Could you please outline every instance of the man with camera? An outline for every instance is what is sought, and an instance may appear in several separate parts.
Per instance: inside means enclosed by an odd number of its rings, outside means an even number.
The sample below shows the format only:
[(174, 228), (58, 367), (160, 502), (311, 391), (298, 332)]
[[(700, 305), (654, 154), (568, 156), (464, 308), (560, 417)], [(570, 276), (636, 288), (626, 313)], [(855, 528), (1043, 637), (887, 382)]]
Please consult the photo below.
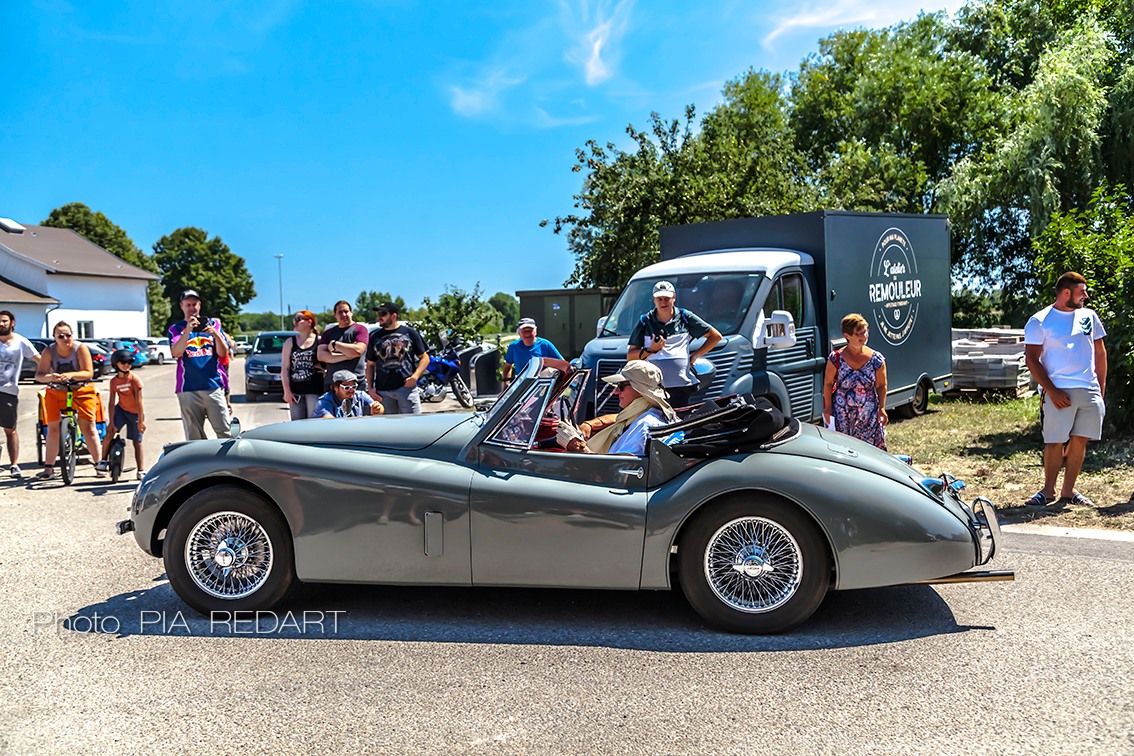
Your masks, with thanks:
[[(663, 385), (670, 398), (670, 406), (677, 408), (686, 406), (699, 385), (693, 366), (695, 361), (710, 351), (723, 338), (721, 333), (693, 312), (676, 306), (676, 290), (671, 282), (662, 280), (653, 287), (654, 308), (640, 317), (629, 338), (628, 360), (648, 360), (662, 369)], [(696, 351), (690, 352), (691, 341), (704, 336), (704, 342)]]
[(175, 387), (181, 411), (186, 440), (205, 439), (204, 422), (207, 416), (217, 438), (230, 438), (229, 414), (226, 406), (224, 378), (221, 374), (220, 360), (228, 355), (229, 347), (219, 319), (205, 317), (200, 297), (196, 290), (188, 289), (181, 294), (180, 305), (185, 319), (169, 327), (170, 350), (177, 363)]

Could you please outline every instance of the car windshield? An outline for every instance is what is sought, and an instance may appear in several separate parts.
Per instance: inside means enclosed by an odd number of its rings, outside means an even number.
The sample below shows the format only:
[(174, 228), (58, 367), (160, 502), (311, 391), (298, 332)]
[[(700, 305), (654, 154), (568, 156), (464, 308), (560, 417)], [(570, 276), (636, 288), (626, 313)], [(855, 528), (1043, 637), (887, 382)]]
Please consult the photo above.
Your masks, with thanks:
[(253, 351), (254, 354), (282, 354), (284, 343), (290, 338), (290, 334), (272, 334), (268, 335), (262, 334), (257, 337)]
[(688, 310), (699, 316), (725, 335), (737, 333), (750, 307), (763, 275), (759, 273), (711, 273), (635, 279), (628, 284), (613, 307), (602, 329), (602, 336), (630, 336), (641, 315), (653, 309), (654, 305), (652, 295), (654, 285), (661, 280), (669, 280), (675, 286), (677, 306)]

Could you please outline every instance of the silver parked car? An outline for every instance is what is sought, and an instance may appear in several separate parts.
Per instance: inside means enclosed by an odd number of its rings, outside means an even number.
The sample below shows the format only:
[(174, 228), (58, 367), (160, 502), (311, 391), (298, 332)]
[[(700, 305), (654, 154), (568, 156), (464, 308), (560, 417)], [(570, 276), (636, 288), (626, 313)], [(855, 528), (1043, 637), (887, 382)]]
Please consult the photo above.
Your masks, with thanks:
[(828, 591), (917, 583), (1011, 579), (1011, 572), (970, 572), (992, 558), (999, 534), (994, 510), (986, 500), (964, 501), (952, 478), (924, 478), (910, 465), (853, 438), (792, 420), (756, 446), (693, 456), (654, 438), (644, 456), (565, 453), (553, 445), (555, 422), (575, 411), (589, 372), (560, 361), (534, 359), (489, 410), (479, 412), (288, 422), (257, 428), (232, 439), (172, 443), (139, 485), (119, 533), (133, 531), (141, 549), (163, 560), (171, 585), (184, 602), (201, 612), (267, 610), (285, 597), (297, 581), (401, 584), (666, 590), (678, 584), (704, 619), (731, 632), (766, 633), (789, 629), (810, 617)]

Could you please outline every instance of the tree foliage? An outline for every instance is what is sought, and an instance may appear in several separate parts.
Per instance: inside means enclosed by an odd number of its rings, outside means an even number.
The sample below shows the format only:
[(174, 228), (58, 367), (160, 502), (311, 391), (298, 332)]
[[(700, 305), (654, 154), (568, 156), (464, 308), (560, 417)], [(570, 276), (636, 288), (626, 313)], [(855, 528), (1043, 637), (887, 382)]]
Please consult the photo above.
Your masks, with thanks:
[(231, 252), (228, 246), (217, 236), (210, 238), (205, 230), (184, 226), (154, 243), (154, 260), (163, 274), (163, 291), (172, 308), (171, 323), (182, 318), (179, 302), (181, 292), (186, 289), (194, 289), (200, 294), (203, 313), (208, 317), (221, 319), (222, 323), (237, 324), (241, 306), (256, 296), (254, 285), (243, 258)]
[(422, 311), (416, 319), (418, 329), (429, 344), (438, 345), (442, 334), (447, 334), (450, 341), (456, 338), (466, 342), (474, 341), (478, 333), (497, 316), (496, 310), (483, 299), (478, 282), (470, 293), (455, 286), (446, 285), (444, 292), (435, 300), (424, 298)]
[[(1088, 305), (1098, 313), (1107, 331), (1106, 343), (1109, 369), (1106, 392), (1107, 422), (1114, 427), (1128, 429), (1134, 424), (1134, 322), (1128, 313), (1134, 298), (1134, 199), (1122, 185), (1112, 188), (1104, 184), (1094, 192), (1085, 208), (1057, 213), (1035, 241), (1036, 266), (1042, 292), (1050, 295), (1059, 276), (1068, 269), (1081, 273), (1089, 282), (1090, 300)], [(1045, 305), (1050, 302), (1040, 300), (1036, 305)]]
[[(160, 274), (159, 268), (154, 260), (137, 246), (123, 229), (111, 221), (101, 212), (95, 212), (83, 203), (74, 202), (54, 209), (40, 225), (49, 227), (69, 229), (132, 265), (155, 274)], [(160, 334), (164, 332), (170, 313), (170, 304), (164, 295), (160, 281), (151, 281), (147, 287), (147, 298), (149, 309), (149, 334)]]
[(500, 325), (498, 330), (510, 331), (515, 329), (519, 321), (519, 302), (516, 297), (505, 292), (497, 292), (487, 302), (500, 314)]
[(840, 31), (819, 41), (818, 49), (789, 77), (751, 70), (725, 85), (722, 102), (698, 121), (690, 105), (683, 120), (669, 121), (654, 113), (644, 131), (628, 125), (629, 147), (589, 140), (571, 168), (583, 178), (572, 213), (555, 219), (553, 230), (564, 235), (577, 264), (567, 284), (621, 286), (634, 271), (656, 260), (659, 226), (817, 209), (947, 213), (952, 220), (954, 277), (965, 316), (988, 321), (998, 310), (1000, 322), (1021, 327), (1041, 284), (1033, 243), (1055, 219), (1086, 209), (1099, 186), (1134, 185), (1134, 0), (971, 0), (954, 18), (934, 13), (884, 29)]
[(388, 292), (370, 291), (364, 290), (359, 293), (352, 308), (356, 319), (365, 322), (372, 322), (375, 318), (374, 309), (388, 302), (392, 302), (398, 309), (399, 315), (404, 315), (406, 303), (402, 297), (395, 297)]

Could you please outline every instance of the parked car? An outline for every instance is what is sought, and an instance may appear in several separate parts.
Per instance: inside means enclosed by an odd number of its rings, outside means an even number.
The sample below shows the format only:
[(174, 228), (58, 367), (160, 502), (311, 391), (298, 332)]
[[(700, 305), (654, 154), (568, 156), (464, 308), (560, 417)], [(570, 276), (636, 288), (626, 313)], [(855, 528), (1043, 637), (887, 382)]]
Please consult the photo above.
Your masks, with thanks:
[[(38, 366), (34, 360), (25, 359), (23, 362), (19, 379), (22, 380), (29, 380), (34, 381)], [(34, 338), (29, 338), (29, 340), (38, 352), (42, 354), (45, 348), (51, 345), (51, 341), (46, 339)]]
[(241, 334), (233, 336), (235, 343), (235, 353), (239, 355), (245, 354), (252, 349), (252, 343), (250, 340), (248, 335)]
[(148, 351), (149, 361), (162, 366), (166, 361), (172, 361), (173, 359), (170, 348), (170, 340), (166, 337), (146, 337), (141, 340), (148, 345)]
[[(645, 456), (567, 453), (546, 445), (558, 418), (577, 413), (589, 373), (557, 360), (534, 359), (487, 412), (285, 422), (249, 430), (233, 439), (171, 443), (134, 493), (130, 519), (117, 524), (118, 533), (133, 532), (142, 550), (163, 560), (170, 583), (182, 600), (199, 612), (267, 610), (283, 600), (297, 581), (399, 584), (665, 590), (679, 584), (693, 606), (708, 622), (734, 632), (761, 633), (787, 630), (809, 618), (829, 591), (915, 583), (1011, 579), (1012, 572), (968, 571), (991, 560), (1000, 536), (994, 509), (986, 499), (962, 500), (960, 483), (949, 477), (924, 478), (910, 465), (851, 437), (794, 420), (741, 451), (726, 447), (705, 459), (653, 438)], [(272, 345), (281, 334), (261, 334)]]
[(135, 368), (143, 366), (150, 362), (149, 344), (143, 339), (139, 337), (118, 337), (110, 340), (124, 344), (124, 348), (128, 348), (134, 353), (135, 357), (133, 367)]
[(293, 331), (266, 331), (258, 334), (245, 361), (245, 393), (247, 402), (254, 402), (267, 393), (282, 395), (281, 370), (283, 344), (297, 333)]

